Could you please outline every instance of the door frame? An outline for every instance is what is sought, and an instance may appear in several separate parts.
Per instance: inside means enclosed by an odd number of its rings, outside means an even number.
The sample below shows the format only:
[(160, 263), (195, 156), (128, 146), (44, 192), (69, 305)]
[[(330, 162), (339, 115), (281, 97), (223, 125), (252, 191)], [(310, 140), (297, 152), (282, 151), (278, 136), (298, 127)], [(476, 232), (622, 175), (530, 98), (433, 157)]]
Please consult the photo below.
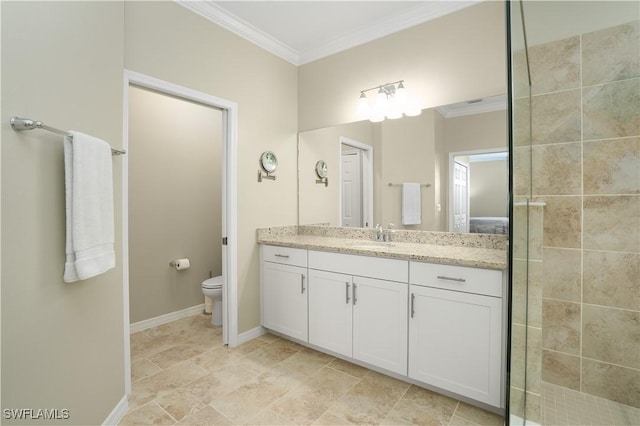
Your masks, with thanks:
[[(453, 174), (455, 157), (460, 156), (465, 156), (479, 154), (501, 153), (508, 152), (508, 147), (502, 147), (500, 148), (495, 148), (463, 151), (453, 152), (449, 152), (448, 173), (448, 187), (447, 212), (448, 224), (447, 228), (449, 232), (453, 232), (454, 222), (453, 214), (454, 210), (452, 206), (454, 201), (454, 178)], [(468, 195), (470, 195), (469, 190), (471, 185), (470, 180), (467, 187)], [(471, 208), (468, 200), (467, 204), (468, 210)], [(469, 215), (467, 213), (468, 218), (469, 220)]]
[[(374, 162), (372, 146), (340, 135), (339, 140), (339, 159), (338, 163), (339, 171), (338, 181), (342, 183), (342, 144), (347, 145), (359, 149), (362, 154), (362, 192), (363, 196), (362, 211), (363, 222), (369, 224), (369, 227), (373, 227), (373, 185), (373, 166)], [(342, 185), (338, 184), (338, 215), (340, 226), (342, 226)]]
[[(129, 144), (128, 136), (129, 124), (129, 86), (135, 86), (150, 89), (164, 95), (195, 102), (222, 110), (223, 149), (222, 168), (222, 236), (227, 238), (227, 245), (222, 246), (223, 285), (225, 289), (223, 293), (223, 342), (234, 348), (238, 343), (237, 280), (237, 186), (237, 143), (238, 109), (237, 103), (133, 71), (125, 69), (123, 81), (123, 149), (128, 152)], [(129, 273), (128, 170), (129, 165), (128, 156), (124, 154), (122, 167), (122, 240), (123, 293), (124, 331), (125, 382), (125, 394), (131, 394), (131, 380), (129, 290)]]

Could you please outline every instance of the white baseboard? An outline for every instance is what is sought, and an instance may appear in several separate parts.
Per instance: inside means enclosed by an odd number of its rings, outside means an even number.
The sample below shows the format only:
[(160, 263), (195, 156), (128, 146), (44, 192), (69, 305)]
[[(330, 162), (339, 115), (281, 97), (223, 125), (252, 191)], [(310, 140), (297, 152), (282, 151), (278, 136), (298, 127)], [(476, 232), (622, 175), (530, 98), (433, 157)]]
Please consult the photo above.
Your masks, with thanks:
[(204, 309), (204, 303), (199, 305), (193, 306), (182, 310), (173, 312), (156, 317), (134, 323), (130, 325), (130, 334), (168, 323), (183, 318), (202, 313)]
[(124, 415), (128, 408), (128, 400), (126, 394), (114, 408), (107, 418), (104, 420), (103, 425), (117, 425), (120, 421)]
[(239, 334), (237, 340), (237, 345), (240, 345), (244, 343), (254, 339), (264, 334), (266, 334), (266, 329), (261, 326), (259, 326), (255, 328)]

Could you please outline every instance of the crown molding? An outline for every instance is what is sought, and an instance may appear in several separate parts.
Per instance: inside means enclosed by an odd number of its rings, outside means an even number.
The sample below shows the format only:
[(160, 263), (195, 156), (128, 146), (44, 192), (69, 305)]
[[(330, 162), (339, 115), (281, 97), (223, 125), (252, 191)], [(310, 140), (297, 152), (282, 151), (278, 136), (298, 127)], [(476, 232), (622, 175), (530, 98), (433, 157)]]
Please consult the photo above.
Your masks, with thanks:
[(293, 49), (248, 23), (242, 20), (210, 1), (196, 1), (174, 0), (179, 4), (197, 14), (264, 49), (285, 60), (295, 65), (299, 65), (299, 53)]
[(483, 0), (453, 1), (436, 1), (421, 2), (421, 5), (405, 12), (364, 27), (356, 29), (349, 33), (338, 37), (315, 48), (299, 53), (299, 65), (305, 64), (340, 52), (409, 28), (446, 15), (476, 4)]
[(314, 48), (301, 52), (290, 47), (243, 20), (225, 10), (211, 1), (200, 1), (174, 0), (179, 4), (197, 14), (285, 60), (295, 65), (302, 65), (394, 33), (457, 11), (481, 2), (483, 0), (451, 1), (439, 1), (435, 0), (422, 2), (420, 6), (403, 13), (365, 27), (357, 28), (349, 33), (335, 38)]
[(478, 102), (463, 102), (451, 105), (438, 106), (436, 109), (440, 114), (446, 118), (458, 117), (475, 114), (498, 111), (506, 109), (506, 95), (499, 95), (482, 99)]

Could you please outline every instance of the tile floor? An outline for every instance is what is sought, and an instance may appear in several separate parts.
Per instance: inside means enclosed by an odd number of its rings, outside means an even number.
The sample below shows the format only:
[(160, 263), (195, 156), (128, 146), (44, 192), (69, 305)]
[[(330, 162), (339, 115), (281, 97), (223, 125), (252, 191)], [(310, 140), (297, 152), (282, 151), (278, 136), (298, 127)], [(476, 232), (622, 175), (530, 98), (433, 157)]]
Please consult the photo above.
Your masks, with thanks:
[(221, 328), (210, 326), (208, 315), (196, 315), (131, 335), (132, 393), (129, 398), (129, 408), (119, 425), (155, 424), (204, 425), (337, 425), (360, 424), (407, 425), (503, 425), (503, 418), (454, 399), (405, 383), (269, 334), (260, 337), (235, 348), (224, 347), (221, 342)]

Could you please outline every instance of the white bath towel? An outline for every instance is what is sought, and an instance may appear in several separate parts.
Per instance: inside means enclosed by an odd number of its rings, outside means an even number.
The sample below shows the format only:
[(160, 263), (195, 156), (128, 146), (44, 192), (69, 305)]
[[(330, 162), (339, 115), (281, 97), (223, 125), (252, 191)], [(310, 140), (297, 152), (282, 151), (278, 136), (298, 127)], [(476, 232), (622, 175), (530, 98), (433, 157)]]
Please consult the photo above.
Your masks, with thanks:
[(421, 185), (418, 183), (402, 183), (402, 225), (417, 225), (421, 224)]
[(77, 132), (70, 132), (73, 137), (65, 137), (64, 146), (66, 202), (66, 260), (63, 278), (65, 282), (72, 282), (93, 277), (115, 267), (112, 162), (110, 145), (100, 139)]

